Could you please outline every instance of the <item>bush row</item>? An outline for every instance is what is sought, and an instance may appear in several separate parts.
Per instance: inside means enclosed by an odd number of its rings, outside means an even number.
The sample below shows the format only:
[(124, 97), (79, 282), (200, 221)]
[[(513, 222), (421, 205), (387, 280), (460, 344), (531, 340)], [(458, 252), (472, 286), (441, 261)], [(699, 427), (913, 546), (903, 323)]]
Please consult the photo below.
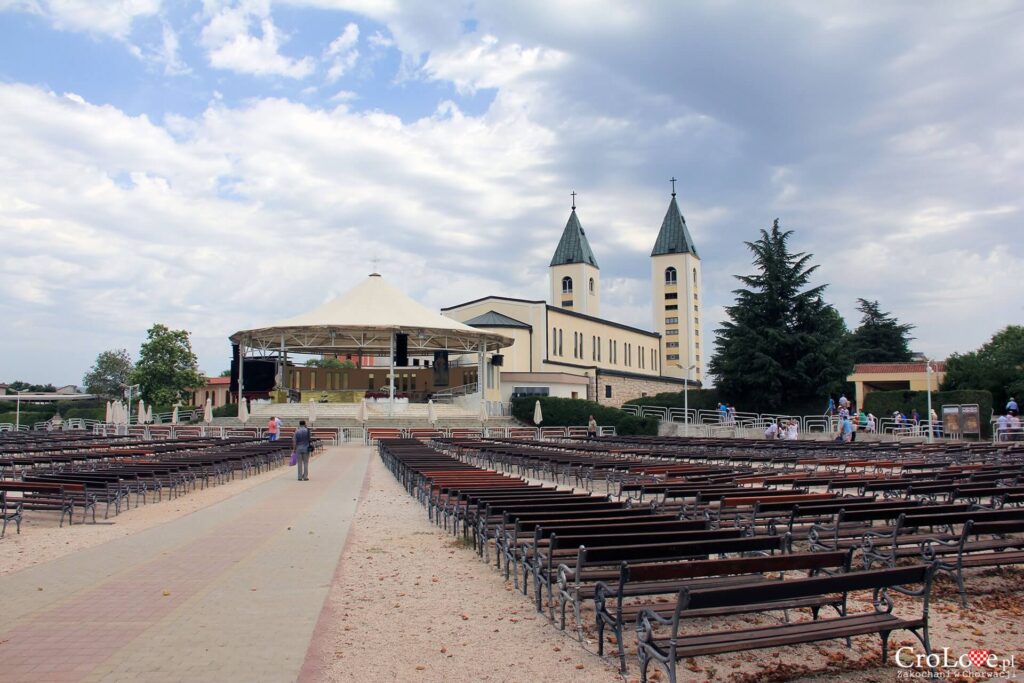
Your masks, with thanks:
[(586, 426), (591, 414), (600, 426), (615, 426), (618, 434), (625, 435), (642, 434), (657, 435), (658, 421), (654, 418), (636, 418), (616, 408), (609, 408), (588, 400), (548, 397), (522, 397), (513, 399), (512, 404), (513, 416), (525, 423), (532, 425), (536, 401), (540, 400), (543, 419), (541, 426)]

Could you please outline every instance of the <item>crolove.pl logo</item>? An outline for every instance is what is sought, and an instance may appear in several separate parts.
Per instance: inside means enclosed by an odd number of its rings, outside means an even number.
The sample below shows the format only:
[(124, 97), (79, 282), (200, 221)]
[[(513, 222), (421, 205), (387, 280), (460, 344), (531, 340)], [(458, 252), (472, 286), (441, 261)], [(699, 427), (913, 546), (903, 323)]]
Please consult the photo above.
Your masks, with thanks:
[(904, 646), (897, 649), (894, 655), (895, 664), (904, 671), (899, 671), (899, 677), (905, 679), (942, 679), (977, 680), (1000, 679), (1008, 677), (1016, 672), (1015, 659), (1013, 655), (1001, 656), (988, 649), (974, 648), (960, 654), (952, 653), (948, 647), (928, 655), (914, 653), (913, 648)]

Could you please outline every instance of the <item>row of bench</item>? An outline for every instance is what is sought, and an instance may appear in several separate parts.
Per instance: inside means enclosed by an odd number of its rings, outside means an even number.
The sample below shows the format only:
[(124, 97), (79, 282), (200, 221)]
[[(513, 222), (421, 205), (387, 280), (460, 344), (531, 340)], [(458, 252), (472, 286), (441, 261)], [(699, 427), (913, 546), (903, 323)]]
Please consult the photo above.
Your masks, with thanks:
[[(639, 660), (644, 681), (650, 662), (661, 662), (674, 681), (677, 659), (875, 633), (882, 635), (884, 659), (889, 633), (903, 628), (915, 634), (928, 652), (927, 606), (935, 564), (852, 571), (852, 551), (794, 552), (790, 534), (753, 533), (749, 527), (712, 524), (712, 519), (682, 519), (682, 515), (652, 506), (530, 483), (522, 479), (475, 467), (411, 440), (380, 441), (381, 458), (407, 490), (424, 504), (434, 522), (471, 536), (482, 558), (487, 559), (493, 545), (496, 565), (522, 580), (524, 594), (534, 588), (534, 605), (541, 610), (546, 597), (549, 616), (565, 626), (566, 611), (571, 608), (582, 638), (583, 605), (593, 605), (602, 654), (606, 628), (614, 634), (621, 665), (625, 669), (625, 626), (631, 622), (637, 625)], [(773, 627), (738, 628), (713, 634), (685, 631), (689, 619), (728, 616), (755, 612), (782, 613), (784, 622)], [(869, 613), (848, 613), (848, 594), (863, 589), (885, 597), (890, 590), (922, 598), (922, 612), (909, 617), (895, 616), (893, 600), (878, 599)], [(811, 621), (788, 621), (790, 611), (810, 609)], [(823, 619), (820, 612), (829, 607), (836, 615)], [(791, 578), (791, 572), (800, 572), (805, 578)], [(664, 595), (676, 598), (666, 604)]]

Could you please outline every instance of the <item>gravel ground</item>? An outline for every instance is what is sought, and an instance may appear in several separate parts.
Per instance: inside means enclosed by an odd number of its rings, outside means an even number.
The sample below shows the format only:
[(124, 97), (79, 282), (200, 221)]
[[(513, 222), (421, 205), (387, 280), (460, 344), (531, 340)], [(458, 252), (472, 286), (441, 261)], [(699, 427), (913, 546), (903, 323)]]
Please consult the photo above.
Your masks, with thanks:
[[(307, 661), (308, 681), (621, 681), (616, 662), (597, 658), (591, 612), (585, 614), (588, 641), (582, 643), (558, 630), (498, 573), (446, 533), (429, 524), (424, 509), (409, 496), (374, 456), (356, 518)], [(711, 657), (679, 663), (679, 680), (748, 683), (767, 681), (846, 681), (879, 682), (904, 680), (895, 665), (881, 666), (878, 636), (855, 637), (852, 649), (834, 642)], [(987, 648), (1001, 657), (1013, 655), (1019, 667), (1024, 668), (1024, 602), (1018, 588), (1024, 580), (1024, 571), (1005, 569), (973, 574), (969, 579), (973, 608), (961, 610), (951, 581), (939, 580), (931, 613), (933, 648), (948, 647), (953, 657), (975, 648)], [(896, 613), (920, 613), (920, 601), (899, 597)], [(638, 681), (632, 635), (627, 637), (630, 671), (625, 680)], [(907, 633), (896, 633), (890, 641), (890, 650), (917, 642)], [(730, 623), (771, 624), (777, 619), (758, 615)], [(690, 628), (699, 631), (720, 625), (694, 622)], [(870, 609), (870, 604), (858, 599), (850, 610)], [(652, 680), (667, 681), (667, 676), (652, 669)], [(984, 680), (1011, 680), (990, 673)]]

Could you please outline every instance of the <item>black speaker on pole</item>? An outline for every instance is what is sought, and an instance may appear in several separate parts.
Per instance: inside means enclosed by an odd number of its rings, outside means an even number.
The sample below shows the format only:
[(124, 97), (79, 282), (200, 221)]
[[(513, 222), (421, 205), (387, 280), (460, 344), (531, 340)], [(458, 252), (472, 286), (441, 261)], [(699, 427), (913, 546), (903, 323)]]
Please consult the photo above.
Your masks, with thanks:
[(394, 361), (396, 366), (401, 367), (405, 367), (409, 365), (408, 352), (408, 335), (400, 333), (395, 336), (396, 340), (395, 345), (395, 356)]
[(232, 358), (230, 368), (231, 373), (230, 375), (229, 392), (236, 395), (238, 391), (239, 367), (239, 348), (238, 344), (232, 344)]
[(492, 355), (491, 364), (495, 367), (499, 367), (503, 366), (503, 355), (499, 354)]

